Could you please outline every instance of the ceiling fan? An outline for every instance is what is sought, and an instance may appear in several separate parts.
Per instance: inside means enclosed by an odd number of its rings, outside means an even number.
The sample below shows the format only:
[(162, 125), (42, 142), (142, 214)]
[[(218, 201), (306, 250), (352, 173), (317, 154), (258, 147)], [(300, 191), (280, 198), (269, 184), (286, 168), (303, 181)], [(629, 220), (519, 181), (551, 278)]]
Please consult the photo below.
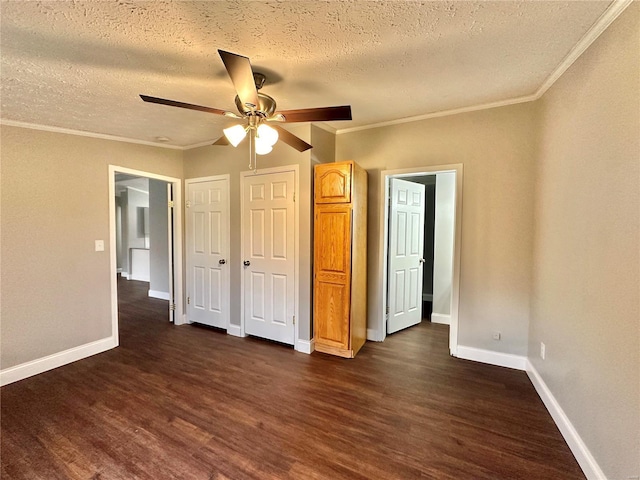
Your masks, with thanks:
[(228, 74), (231, 79), (237, 94), (235, 101), (239, 114), (224, 110), (144, 95), (140, 95), (143, 101), (221, 115), (244, 121), (244, 125), (237, 125), (223, 130), (224, 135), (212, 145), (225, 145), (232, 144), (235, 148), (249, 132), (250, 150), (250, 161), (249, 168), (251, 168), (251, 157), (255, 161), (255, 154), (268, 154), (278, 138), (300, 152), (310, 149), (311, 145), (283, 128), (277, 123), (352, 120), (350, 105), (277, 111), (275, 99), (259, 91), (266, 81), (265, 75), (253, 71), (248, 57), (221, 50), (218, 50)]

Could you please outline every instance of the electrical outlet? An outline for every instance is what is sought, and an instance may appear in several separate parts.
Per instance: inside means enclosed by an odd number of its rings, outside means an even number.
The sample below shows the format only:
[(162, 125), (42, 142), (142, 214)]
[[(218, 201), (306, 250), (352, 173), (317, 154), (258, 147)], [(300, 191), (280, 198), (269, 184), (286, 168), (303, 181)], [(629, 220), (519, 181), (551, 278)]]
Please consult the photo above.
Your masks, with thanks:
[(544, 343), (542, 341), (540, 344), (540, 357), (544, 360), (546, 356), (546, 347)]
[(493, 340), (499, 341), (501, 338), (501, 333), (499, 332), (494, 332), (492, 335)]

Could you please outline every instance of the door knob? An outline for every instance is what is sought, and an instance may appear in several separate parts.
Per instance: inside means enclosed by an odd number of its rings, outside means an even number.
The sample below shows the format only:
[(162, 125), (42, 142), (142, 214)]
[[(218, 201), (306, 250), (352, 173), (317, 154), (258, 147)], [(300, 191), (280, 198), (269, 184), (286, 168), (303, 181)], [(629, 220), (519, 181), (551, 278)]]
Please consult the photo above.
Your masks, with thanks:
[(250, 261), (245, 261), (243, 262), (244, 266), (250, 266)]
[(226, 264), (226, 260), (224, 259), (220, 259), (218, 263), (221, 265), (222, 265)]
[(425, 263), (426, 260), (424, 258), (420, 258), (419, 261), (421, 263)]

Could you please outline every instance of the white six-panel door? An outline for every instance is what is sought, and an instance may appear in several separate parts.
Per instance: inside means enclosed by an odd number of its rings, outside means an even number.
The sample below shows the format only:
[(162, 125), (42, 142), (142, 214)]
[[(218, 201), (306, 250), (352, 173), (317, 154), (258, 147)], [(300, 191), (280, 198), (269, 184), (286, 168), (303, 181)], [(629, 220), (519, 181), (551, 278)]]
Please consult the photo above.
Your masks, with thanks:
[(187, 251), (186, 257), (187, 267), (187, 318), (189, 322), (194, 322), (227, 329), (229, 321), (229, 215), (229, 178), (200, 181), (187, 181), (186, 235)]
[(389, 312), (387, 324), (387, 334), (421, 323), (422, 311), (423, 257), (424, 229), (425, 186), (420, 184), (392, 178), (390, 183), (391, 187), (389, 243), (388, 288), (388, 302)]
[(244, 327), (247, 334), (294, 345), (295, 283), (295, 223), (294, 199), (295, 173), (291, 171), (276, 173), (267, 173), (244, 176), (242, 180), (243, 202), (242, 222), (243, 226), (242, 252), (244, 283)]

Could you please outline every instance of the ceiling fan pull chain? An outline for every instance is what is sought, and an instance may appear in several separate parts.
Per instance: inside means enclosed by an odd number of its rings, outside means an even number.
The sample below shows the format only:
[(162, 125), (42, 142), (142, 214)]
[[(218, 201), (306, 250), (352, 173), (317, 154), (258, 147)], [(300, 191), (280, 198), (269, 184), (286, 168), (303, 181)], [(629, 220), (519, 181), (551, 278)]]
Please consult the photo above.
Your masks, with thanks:
[(257, 130), (255, 127), (253, 130), (253, 137), (252, 152), (254, 168), (254, 174), (257, 174), (257, 165), (256, 144), (256, 138)]
[(254, 151), (253, 143), (254, 141), (254, 134), (252, 130), (250, 128), (249, 135), (249, 163), (248, 167), (251, 171), (252, 167), (252, 159), (254, 155), (253, 153)]

